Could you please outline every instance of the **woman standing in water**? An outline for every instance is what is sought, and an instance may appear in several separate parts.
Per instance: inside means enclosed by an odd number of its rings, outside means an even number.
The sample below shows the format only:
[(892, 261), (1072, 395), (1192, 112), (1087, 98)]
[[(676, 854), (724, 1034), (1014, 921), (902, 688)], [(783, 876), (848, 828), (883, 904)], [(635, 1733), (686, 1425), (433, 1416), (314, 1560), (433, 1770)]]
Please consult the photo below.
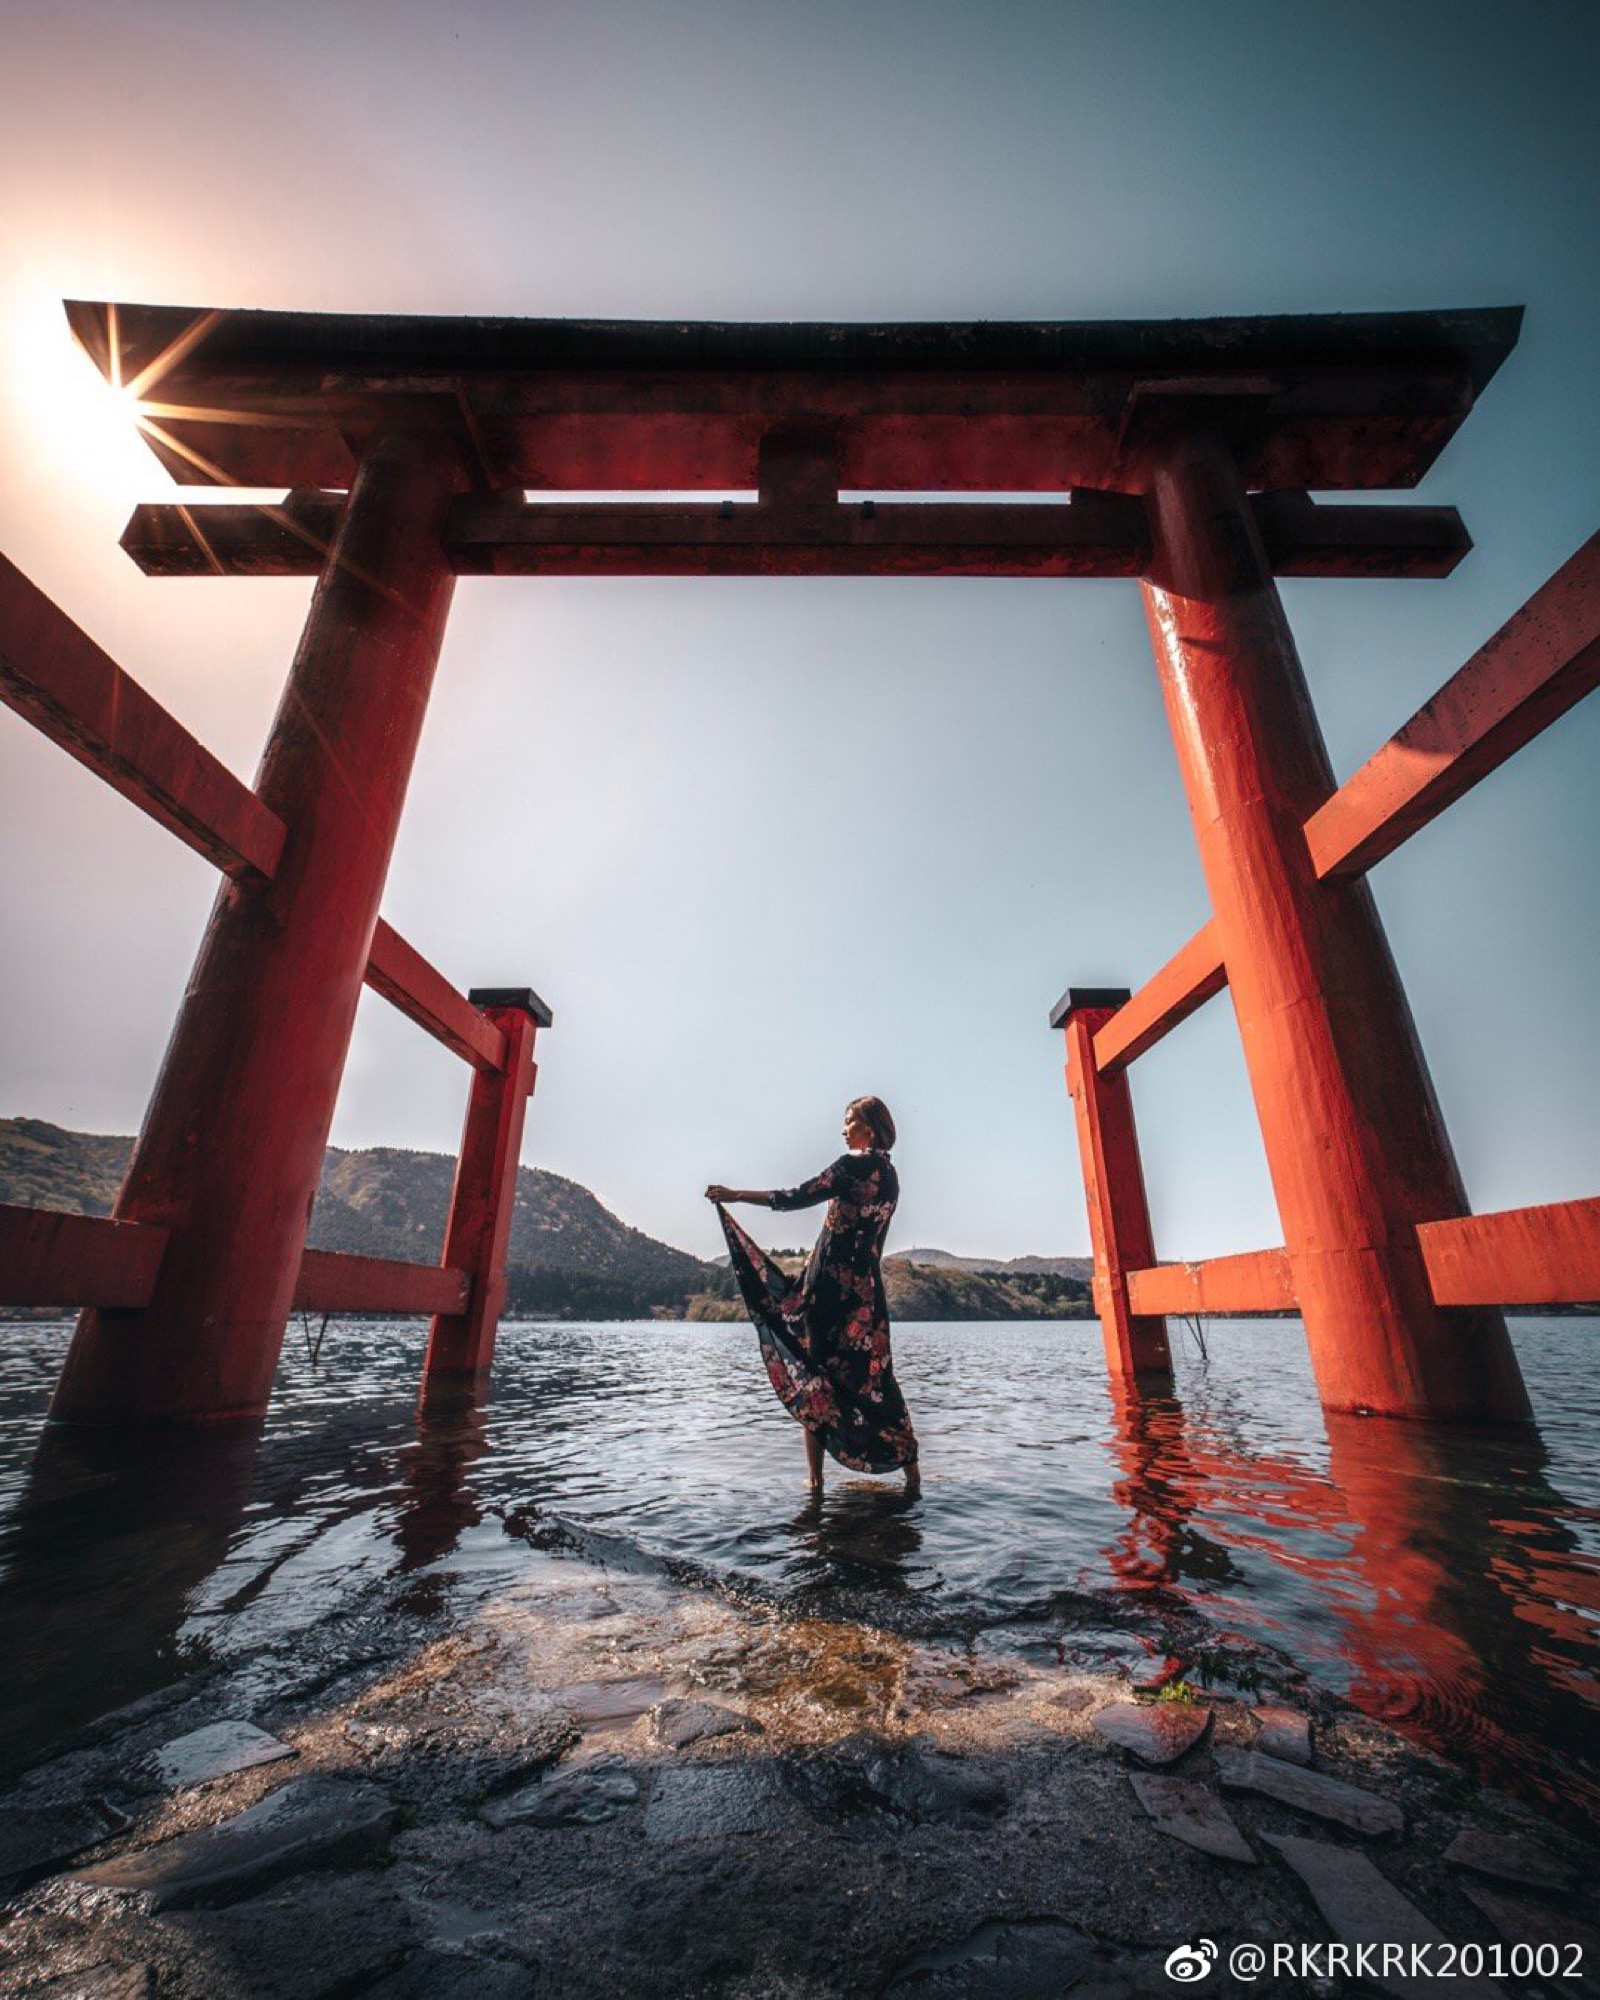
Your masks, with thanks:
[[(908, 1498), (920, 1493), (917, 1440), (892, 1365), (887, 1304), (879, 1265), (883, 1242), (898, 1199), (898, 1179), (889, 1155), (897, 1134), (894, 1121), (880, 1098), (858, 1097), (846, 1108), (843, 1135), (848, 1151), (814, 1178), (788, 1191), (750, 1191), (710, 1185), (706, 1196), (718, 1206), (740, 1292), (759, 1335), (765, 1365), (776, 1394), (804, 1428), (811, 1488), (822, 1489), (824, 1450), (852, 1470), (880, 1473), (904, 1468)], [(830, 1203), (821, 1233), (801, 1277), (789, 1278), (726, 1213), (725, 1203), (745, 1202), (787, 1211), (826, 1202)]]

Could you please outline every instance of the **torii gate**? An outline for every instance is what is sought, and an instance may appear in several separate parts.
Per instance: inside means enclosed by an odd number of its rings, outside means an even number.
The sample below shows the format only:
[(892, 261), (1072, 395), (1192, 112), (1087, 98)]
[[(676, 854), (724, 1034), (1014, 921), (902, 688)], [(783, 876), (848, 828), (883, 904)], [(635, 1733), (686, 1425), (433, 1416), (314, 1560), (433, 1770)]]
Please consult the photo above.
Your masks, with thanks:
[[(1113, 1373), (1135, 1383), (1168, 1367), (1163, 1310), (1299, 1305), (1326, 1406), (1425, 1417), (1517, 1419), (1528, 1401), (1493, 1292), (1452, 1304), (1422, 1234), (1465, 1218), (1466, 1202), (1399, 979), (1359, 869), (1324, 867), (1306, 838), (1336, 790), (1274, 576), (1444, 576), (1471, 545), (1453, 508), (1312, 504), (1310, 490), (1408, 488), (1429, 468), (1517, 338), (1519, 310), (1165, 322), (933, 325), (674, 325), (265, 313), (72, 303), (70, 325), (110, 380), (136, 390), (151, 448), (183, 482), (292, 489), (285, 505), (141, 506), (122, 544), (149, 575), (317, 575), (318, 585), (252, 799), (205, 797), (206, 772), (168, 771), (163, 792), (40, 662), (4, 648), (7, 698), (168, 821), (208, 828), (223, 807), (274, 851), (232, 871), (215, 908), (116, 1211), (118, 1291), (86, 1301), (51, 1414), (91, 1424), (226, 1416), (265, 1408), (290, 1306), (360, 985), (386, 949), (391, 994), (471, 1053), (460, 1001), (378, 921), (378, 905), (457, 574), (1114, 575), (1140, 579), (1214, 912), (1208, 929), (1140, 995), (1071, 993), (1054, 1019), (1068, 1028), (1097, 1260), (1097, 1295)], [(1270, 1283), (1254, 1268), (1230, 1302), (1225, 1266), (1155, 1267), (1122, 1065), (1225, 982), (1231, 988), (1285, 1234)], [(533, 1024), (549, 1015), (532, 996), (491, 995), (495, 1060), (483, 1051), (437, 1303), (429, 1374), (482, 1375), (491, 1353)], [(1481, 771), (1592, 685), (1600, 646), (1575, 641), (1542, 694), (1524, 688)], [(694, 490), (757, 491), (755, 503), (530, 502), (529, 490)], [(1051, 493), (1050, 504), (846, 502), (844, 492)], [(1546, 1263), (1600, 1291), (1600, 1204), (1579, 1204), (1583, 1248)], [(341, 1303), (420, 1303), (418, 1287), (366, 1278)], [(150, 741), (172, 764), (197, 750), (166, 717)], [(11, 1220), (9, 1241), (38, 1252), (43, 1224)]]

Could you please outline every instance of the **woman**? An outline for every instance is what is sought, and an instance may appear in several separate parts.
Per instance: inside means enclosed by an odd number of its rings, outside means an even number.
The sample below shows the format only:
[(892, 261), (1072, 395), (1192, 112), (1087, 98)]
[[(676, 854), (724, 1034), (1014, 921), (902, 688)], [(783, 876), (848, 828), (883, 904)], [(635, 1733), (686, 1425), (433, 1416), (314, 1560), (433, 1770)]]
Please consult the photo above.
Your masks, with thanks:
[[(705, 1192), (719, 1209), (741, 1295), (756, 1326), (770, 1381), (786, 1408), (804, 1426), (811, 1489), (822, 1490), (824, 1450), (850, 1469), (879, 1473), (904, 1467), (908, 1498), (920, 1493), (917, 1441), (892, 1365), (887, 1307), (879, 1262), (884, 1238), (898, 1198), (898, 1179), (889, 1155), (896, 1136), (894, 1121), (880, 1098), (856, 1098), (846, 1109), (843, 1134), (848, 1151), (821, 1173), (794, 1189), (779, 1191), (734, 1190), (714, 1183)], [(812, 1206), (829, 1201), (824, 1227), (801, 1277), (789, 1278), (726, 1213), (724, 1204), (740, 1202), (787, 1210)]]

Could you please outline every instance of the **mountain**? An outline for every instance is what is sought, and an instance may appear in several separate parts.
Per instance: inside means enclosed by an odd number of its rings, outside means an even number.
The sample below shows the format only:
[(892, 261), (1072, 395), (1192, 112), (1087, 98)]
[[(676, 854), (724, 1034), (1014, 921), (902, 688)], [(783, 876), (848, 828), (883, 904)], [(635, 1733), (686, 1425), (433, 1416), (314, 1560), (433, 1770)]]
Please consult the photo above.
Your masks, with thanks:
[(1027, 1255), (1007, 1260), (964, 1258), (937, 1248), (918, 1247), (889, 1254), (919, 1267), (1001, 1275), (1034, 1275), (1045, 1274), (1076, 1279), (1088, 1284), (1092, 1277), (1093, 1259), (1082, 1256), (1050, 1257)]
[[(512, 1311), (639, 1312), (680, 1306), (706, 1282), (706, 1264), (625, 1224), (577, 1182), (539, 1169), (519, 1170), (508, 1256)], [(449, 1156), (391, 1148), (328, 1149), (308, 1238), (312, 1248), (431, 1263), (439, 1258), (455, 1165)], [(78, 1134), (35, 1119), (0, 1119), (0, 1202), (109, 1214), (132, 1147), (129, 1137)]]

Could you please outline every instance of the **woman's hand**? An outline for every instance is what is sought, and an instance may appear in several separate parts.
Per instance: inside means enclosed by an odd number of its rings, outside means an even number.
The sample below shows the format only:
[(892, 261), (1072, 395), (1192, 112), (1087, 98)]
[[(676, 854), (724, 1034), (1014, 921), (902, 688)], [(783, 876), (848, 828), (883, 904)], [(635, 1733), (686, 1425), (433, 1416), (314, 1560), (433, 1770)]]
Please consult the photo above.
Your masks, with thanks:
[(733, 1190), (720, 1184), (710, 1184), (705, 1191), (706, 1198), (714, 1203), (721, 1205), (733, 1199)]
[(735, 1189), (719, 1184), (710, 1184), (706, 1190), (706, 1198), (719, 1205), (738, 1203), (761, 1205), (770, 1205), (768, 1191)]

